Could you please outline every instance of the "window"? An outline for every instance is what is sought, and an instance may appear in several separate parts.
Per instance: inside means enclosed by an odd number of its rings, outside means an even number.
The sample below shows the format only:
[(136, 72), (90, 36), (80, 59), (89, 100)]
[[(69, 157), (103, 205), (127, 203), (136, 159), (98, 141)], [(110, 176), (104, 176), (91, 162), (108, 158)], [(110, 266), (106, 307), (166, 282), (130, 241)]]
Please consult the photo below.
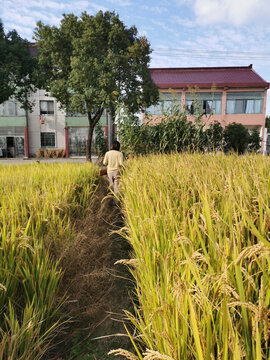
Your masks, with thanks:
[(221, 114), (222, 100), (222, 93), (194, 93), (196, 94), (187, 93), (186, 96), (185, 103), (186, 113), (189, 114), (211, 114), (209, 113), (217, 114)]
[(14, 100), (9, 100), (5, 102), (4, 103), (0, 104), (0, 116), (25, 116), (26, 114), (25, 110), (22, 108), (20, 103)]
[(254, 92), (228, 92), (227, 94), (226, 109), (226, 113), (229, 114), (258, 114), (263, 112), (263, 110), (264, 92), (261, 92), (258, 91)]
[(55, 147), (55, 133), (43, 132), (45, 133), (41, 133), (41, 147)]
[(146, 110), (146, 114), (155, 115), (161, 115), (165, 112), (169, 111), (172, 107), (173, 105), (177, 105), (177, 104), (181, 105), (181, 93), (171, 94), (173, 93), (162, 93), (160, 96), (160, 101), (155, 105), (149, 106)]
[(52, 114), (53, 116), (54, 112), (54, 101), (50, 100), (49, 101), (43, 100), (41, 100), (40, 103), (40, 112), (41, 116), (43, 114)]

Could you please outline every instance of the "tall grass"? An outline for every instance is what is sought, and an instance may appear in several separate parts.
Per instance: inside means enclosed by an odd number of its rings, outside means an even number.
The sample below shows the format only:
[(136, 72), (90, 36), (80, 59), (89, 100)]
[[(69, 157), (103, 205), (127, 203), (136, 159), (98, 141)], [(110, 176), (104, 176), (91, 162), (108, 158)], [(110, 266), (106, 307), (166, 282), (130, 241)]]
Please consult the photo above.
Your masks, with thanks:
[(270, 220), (270, 159), (256, 155), (241, 156), (184, 154), (182, 155), (153, 156), (130, 160), (123, 178), (123, 203), (127, 229), (126, 235), (133, 247), (137, 265), (130, 268), (136, 280), (138, 304), (135, 316), (130, 316), (139, 336), (141, 352), (137, 352), (136, 358), (143, 358), (142, 351), (148, 348), (144, 359), (197, 359), (201, 360), (228, 359), (238, 360), (243, 359), (270, 359), (270, 244), (269, 240)]
[(82, 215), (89, 205), (95, 190), (95, 182), (97, 175), (97, 169), (91, 164), (57, 164), (49, 165), (37, 164), (33, 165), (1, 167), (0, 172), (0, 358), (10, 360), (41, 359), (49, 346), (52, 335), (58, 326), (56, 315), (64, 300), (58, 298), (57, 292), (62, 274), (57, 259), (72, 239), (73, 229), (70, 218)]

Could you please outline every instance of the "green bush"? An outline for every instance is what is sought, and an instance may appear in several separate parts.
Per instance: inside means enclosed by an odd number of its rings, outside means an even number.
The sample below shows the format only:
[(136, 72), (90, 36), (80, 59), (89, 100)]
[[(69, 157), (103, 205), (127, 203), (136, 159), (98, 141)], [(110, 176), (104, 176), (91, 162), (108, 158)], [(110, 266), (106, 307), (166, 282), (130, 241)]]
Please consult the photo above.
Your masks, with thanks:
[(247, 151), (249, 140), (250, 139), (248, 129), (246, 128), (241, 124), (235, 123), (231, 123), (225, 128), (224, 133), (224, 149), (226, 152), (231, 151), (238, 152), (236, 153), (242, 154)]
[(161, 115), (159, 124), (151, 125), (152, 117), (148, 115), (144, 124), (141, 124), (137, 116), (126, 111), (122, 111), (118, 119), (118, 134), (121, 140), (121, 149), (127, 156), (131, 154), (136, 155), (143, 155), (153, 153), (165, 153), (189, 151), (203, 151), (220, 149), (220, 138), (222, 138), (222, 126), (216, 123), (212, 124), (205, 131), (205, 125), (202, 121), (203, 114), (194, 115), (194, 122), (189, 122), (185, 113), (178, 104), (174, 104)]
[(259, 132), (257, 129), (253, 129), (249, 135), (249, 141), (248, 150), (251, 151), (258, 152), (256, 151), (260, 150), (261, 146), (260, 144), (261, 140)]
[(95, 140), (95, 145), (98, 156), (104, 156), (107, 150), (107, 145), (106, 138), (107, 138), (104, 133), (104, 131), (101, 125), (99, 124), (97, 124), (95, 128), (95, 135), (96, 133)]
[(260, 139), (258, 130), (254, 129), (251, 133), (241, 124), (233, 123), (228, 125), (224, 130), (221, 124), (216, 121), (208, 124), (212, 114), (210, 114), (206, 122), (202, 119), (204, 114), (197, 113), (193, 115), (194, 122), (189, 121), (185, 112), (177, 104), (173, 104), (170, 108), (162, 113), (159, 124), (153, 124), (151, 116), (146, 116), (146, 120), (142, 125), (138, 117), (126, 111), (122, 111), (118, 118), (118, 134), (121, 140), (121, 148), (126, 156), (133, 155), (144, 155), (152, 153), (165, 153), (189, 151), (209, 152), (216, 151), (223, 151), (227, 152), (232, 151), (242, 154), (247, 151), (258, 151), (260, 148)]

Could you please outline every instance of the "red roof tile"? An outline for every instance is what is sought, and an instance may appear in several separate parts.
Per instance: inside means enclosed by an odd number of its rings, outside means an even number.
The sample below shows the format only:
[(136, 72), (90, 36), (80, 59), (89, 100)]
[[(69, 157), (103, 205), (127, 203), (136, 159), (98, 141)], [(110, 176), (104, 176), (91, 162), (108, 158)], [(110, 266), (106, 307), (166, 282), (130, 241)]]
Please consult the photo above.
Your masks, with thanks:
[(200, 88), (208, 88), (213, 86), (220, 87), (260, 87), (269, 88), (269, 83), (264, 80), (253, 70), (252, 65), (245, 67), (212, 67), (190, 68), (151, 68), (150, 71), (152, 79), (157, 86), (161, 88), (182, 88), (190, 86), (197, 86)]
[(30, 52), (31, 56), (36, 56), (37, 54), (37, 47), (36, 43), (30, 43)]

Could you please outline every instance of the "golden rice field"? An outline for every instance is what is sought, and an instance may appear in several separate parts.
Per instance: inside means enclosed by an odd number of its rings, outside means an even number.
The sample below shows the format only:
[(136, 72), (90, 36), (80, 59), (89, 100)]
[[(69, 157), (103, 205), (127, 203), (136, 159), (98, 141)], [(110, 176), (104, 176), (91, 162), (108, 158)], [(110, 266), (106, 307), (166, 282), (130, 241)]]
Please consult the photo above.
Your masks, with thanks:
[(270, 218), (270, 158), (257, 155), (238, 156), (186, 154), (178, 155), (142, 157), (128, 161), (123, 180), (123, 204), (126, 221), (126, 236), (134, 248), (134, 260), (130, 260), (130, 268), (137, 284), (136, 290), (138, 301), (135, 316), (130, 316), (137, 332), (133, 337), (135, 346), (134, 355), (122, 350), (111, 352), (126, 354), (127, 359), (222, 360), (254, 360), (270, 359), (270, 244), (269, 240)]
[(0, 338), (0, 360), (30, 360), (41, 359), (49, 345), (54, 333), (60, 325), (57, 313), (64, 300), (58, 298), (57, 291), (62, 274), (56, 259), (69, 244), (73, 236), (73, 227), (70, 222), (71, 218), (82, 216), (90, 203), (95, 189), (95, 182), (97, 178), (97, 168), (91, 164), (39, 164), (19, 166), (0, 166), (0, 173)]

